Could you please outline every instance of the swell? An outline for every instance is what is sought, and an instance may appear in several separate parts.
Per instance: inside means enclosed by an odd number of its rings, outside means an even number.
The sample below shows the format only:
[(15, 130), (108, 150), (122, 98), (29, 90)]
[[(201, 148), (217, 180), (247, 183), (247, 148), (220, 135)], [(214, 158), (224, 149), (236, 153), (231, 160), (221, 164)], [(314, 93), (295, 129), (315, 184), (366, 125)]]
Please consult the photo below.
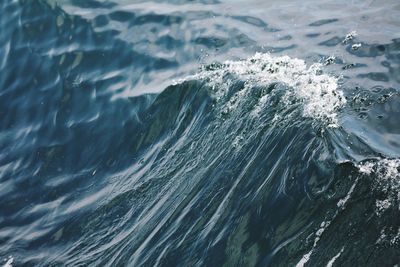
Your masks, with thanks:
[[(360, 172), (357, 159), (358, 149), (369, 150), (371, 155), (364, 154), (363, 161), (383, 156), (363, 142), (354, 142), (360, 138), (348, 134), (340, 124), (340, 108), (345, 108), (342, 94), (332, 83), (336, 91), (322, 94), (319, 82), (305, 91), (301, 83), (291, 83), (279, 78), (259, 80), (263, 76), (247, 65), (245, 78), (227, 63), (222, 65), (211, 65), (199, 74), (166, 89), (142, 115), (143, 129), (135, 138), (135, 151), (140, 151), (140, 162), (123, 173), (131, 182), (132, 189), (115, 198), (88, 218), (88, 223), (79, 223), (83, 231), (70, 236), (81, 236), (75, 244), (89, 239), (87, 227), (98, 232), (102, 225), (92, 224), (94, 218), (117, 218), (119, 228), (100, 236), (93, 243), (106, 245), (95, 248), (91, 246), (84, 247), (91, 255), (90, 259), (78, 259), (68, 254), (69, 263), (77, 264), (84, 260), (99, 265), (129, 264), (134, 265), (236, 265), (281, 265), (294, 264), (310, 249), (307, 261), (311, 264), (326, 264), (341, 250), (340, 256), (337, 260), (352, 258), (359, 264), (371, 264), (378, 261), (396, 262), (398, 242), (386, 248), (384, 243), (376, 243), (383, 231), (391, 231), (391, 239), (395, 240), (398, 221), (391, 218), (397, 211), (394, 203), (385, 214), (377, 214), (376, 200), (382, 197), (382, 190), (374, 184), (381, 178), (378, 170), (373, 174)], [(300, 64), (301, 68), (291, 72), (307, 76), (307, 84), (313, 84), (314, 75), (326, 75), (313, 68), (307, 68)], [(261, 55), (264, 64), (280, 62), (284, 59)], [(354, 259), (355, 251), (363, 251), (370, 256)], [(314, 113), (308, 113), (307, 105), (322, 105), (323, 109), (312, 109)], [(261, 65), (253, 59), (248, 59), (246, 64)], [(295, 68), (300, 65), (286, 64), (280, 68)], [(76, 246), (76, 255), (80, 255), (83, 246)], [(303, 95), (318, 92), (317, 97)], [(327, 106), (332, 108), (329, 114), (325, 113)], [(323, 81), (337, 82), (327, 77)], [(214, 73), (220, 67), (223, 73)], [(286, 58), (287, 63), (292, 63), (292, 59)], [(391, 166), (398, 168), (395, 161)], [(390, 198), (396, 203), (398, 198)], [(363, 234), (367, 226), (368, 234)]]
[[(303, 95), (311, 92), (304, 90), (301, 83), (289, 83), (279, 78), (291, 79), (281, 74), (271, 79), (257, 80), (264, 75), (248, 67), (252, 64), (257, 65), (257, 71), (262, 72), (269, 68), (258, 68), (261, 63), (250, 58), (246, 62), (246, 78), (226, 65), (211, 66), (198, 75), (170, 87), (155, 98), (154, 102), (138, 116), (142, 129), (132, 136), (134, 152), (138, 161), (115, 177), (127, 182), (113, 188), (116, 196), (110, 195), (107, 203), (93, 213), (84, 221), (73, 223), (62, 231), (73, 242), (64, 253), (68, 264), (85, 263), (108, 266), (117, 264), (146, 265), (204, 265), (241, 264), (249, 265), (278, 263), (282, 265), (296, 262), (307, 245), (303, 238), (312, 235), (314, 226), (329, 218), (337, 211), (336, 204), (346, 196), (357, 175), (357, 168), (351, 164), (338, 162), (331, 139), (343, 130), (337, 125), (337, 115), (331, 116), (333, 112), (339, 112), (342, 95), (340, 91), (321, 94), (320, 71), (306, 66), (290, 58), (275, 58), (268, 55), (256, 55), (265, 64), (287, 61), (282, 67), (286, 75), (291, 68), (291, 75), (307, 76), (307, 85), (318, 79), (308, 90), (316, 89), (318, 97)], [(308, 113), (307, 105), (320, 105), (324, 107), (332, 103), (331, 113), (325, 113), (325, 109), (312, 109), (314, 113)], [(319, 253), (315, 260), (329, 262), (328, 258)], [(324, 81), (337, 82), (326, 76)], [(216, 68), (222, 68), (222, 74), (215, 72)], [(82, 259), (81, 254), (89, 255)]]

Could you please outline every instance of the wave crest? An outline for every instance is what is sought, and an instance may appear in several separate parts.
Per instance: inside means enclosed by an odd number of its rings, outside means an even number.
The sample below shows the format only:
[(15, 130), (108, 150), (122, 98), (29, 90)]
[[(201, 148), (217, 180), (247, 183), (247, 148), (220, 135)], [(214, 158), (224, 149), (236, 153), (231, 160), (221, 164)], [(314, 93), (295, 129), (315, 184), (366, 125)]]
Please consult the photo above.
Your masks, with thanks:
[(201, 68), (200, 72), (182, 80), (205, 80), (212, 90), (214, 96), (217, 100), (223, 98), (229, 94), (231, 86), (238, 81), (245, 82), (239, 98), (244, 100), (244, 95), (248, 93), (253, 87), (264, 86), (269, 86), (276, 83), (284, 84), (289, 87), (283, 98), (284, 104), (288, 106), (293, 98), (303, 103), (303, 116), (312, 118), (327, 122), (329, 127), (338, 127), (338, 116), (337, 112), (346, 102), (343, 93), (338, 87), (338, 78), (323, 73), (322, 64), (317, 63), (307, 66), (306, 62), (303, 60), (286, 56), (275, 57), (266, 53), (256, 53), (254, 56), (245, 60), (235, 61), (226, 61), (221, 64), (215, 63)]

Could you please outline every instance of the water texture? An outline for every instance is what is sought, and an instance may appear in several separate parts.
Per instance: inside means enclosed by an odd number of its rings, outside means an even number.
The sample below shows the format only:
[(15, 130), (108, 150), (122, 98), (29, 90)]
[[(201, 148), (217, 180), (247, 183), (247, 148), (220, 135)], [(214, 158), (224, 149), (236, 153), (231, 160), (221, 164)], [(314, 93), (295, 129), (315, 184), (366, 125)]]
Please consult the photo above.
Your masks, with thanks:
[(0, 4), (0, 265), (5, 266), (382, 266), (397, 266), (400, 262), (400, 5), (397, 1), (257, 1), (150, 1), (4, 0)]

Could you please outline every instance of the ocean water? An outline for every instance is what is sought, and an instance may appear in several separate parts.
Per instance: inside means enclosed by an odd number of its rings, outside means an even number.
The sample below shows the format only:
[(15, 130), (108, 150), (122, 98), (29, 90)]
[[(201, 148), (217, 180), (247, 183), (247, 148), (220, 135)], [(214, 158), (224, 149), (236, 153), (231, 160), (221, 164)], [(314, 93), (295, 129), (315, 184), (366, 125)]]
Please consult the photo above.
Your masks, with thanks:
[(398, 266), (400, 262), (400, 4), (399, 0), (377, 1), (327, 1), (192, 0), (149, 1), (51, 0), (1, 0), (0, 5), (0, 266), (379, 266)]

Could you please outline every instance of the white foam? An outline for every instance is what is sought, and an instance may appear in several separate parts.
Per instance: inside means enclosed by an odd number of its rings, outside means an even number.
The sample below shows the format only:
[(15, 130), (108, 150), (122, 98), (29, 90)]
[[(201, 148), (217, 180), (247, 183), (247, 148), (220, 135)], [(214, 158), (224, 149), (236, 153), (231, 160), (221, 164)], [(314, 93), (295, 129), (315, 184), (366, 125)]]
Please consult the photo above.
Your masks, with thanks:
[[(244, 88), (238, 92), (237, 98), (240, 102), (243, 98), (247, 91), (256, 86), (268, 86), (274, 83), (281, 83), (289, 86), (286, 99), (290, 99), (294, 97), (303, 103), (303, 116), (328, 121), (329, 126), (337, 126), (337, 110), (345, 104), (345, 99), (342, 92), (338, 89), (337, 80), (335, 77), (322, 73), (322, 64), (318, 63), (308, 66), (303, 60), (287, 56), (275, 57), (266, 53), (257, 53), (253, 57), (240, 61), (227, 61), (219, 66), (202, 68), (200, 72), (194, 75), (179, 81), (197, 79), (206, 81), (210, 87), (216, 99), (220, 99), (227, 95), (231, 86), (235, 79), (246, 82)], [(237, 103), (229, 103), (229, 109), (234, 109), (237, 105)]]
[(362, 46), (361, 43), (356, 43), (358, 44), (354, 44), (351, 46), (352, 50), (357, 50)]
[(353, 192), (358, 181), (357, 179), (356, 181), (351, 187), (349, 191), (346, 196), (338, 201), (337, 206), (339, 208), (344, 209), (346, 204), (350, 198), (352, 193), (353, 193)]
[(391, 205), (391, 203), (389, 199), (385, 199), (383, 200), (377, 200), (375, 206), (376, 206), (376, 210), (375, 211), (378, 216), (381, 216), (383, 212), (387, 210)]
[[(316, 231), (315, 236), (316, 236), (314, 240), (313, 246), (309, 252), (303, 255), (303, 256), (300, 260), (296, 265), (296, 267), (303, 267), (309, 260), (322, 235), (326, 229), (330, 226), (331, 222), (332, 221), (323, 221), (320, 226), (320, 228)], [(332, 220), (336, 217), (334, 215), (334, 217)]]
[(369, 161), (362, 163), (358, 164), (357, 166), (360, 172), (370, 175), (371, 173), (379, 174), (380, 179), (385, 180), (390, 180), (394, 182), (395, 183), (400, 183), (399, 179), (400, 177), (400, 159), (380, 159), (376, 161)]
[(400, 244), (400, 226), (399, 228), (396, 235), (393, 236), (390, 241), (390, 244), (393, 246)]
[(327, 267), (332, 267), (334, 262), (338, 259), (336, 258), (339, 258), (341, 254), (344, 250), (344, 247), (342, 247), (342, 248), (339, 252), (339, 253), (334, 256), (328, 263), (326, 266)]
[(312, 249), (300, 259), (300, 260), (296, 265), (296, 267), (302, 267), (309, 261), (310, 257), (311, 256), (321, 237), (324, 232), (330, 225), (332, 221), (336, 216), (335, 215), (331, 221), (323, 221), (320, 226), (320, 228), (316, 231), (315, 236), (317, 237), (315, 237)]
[(346, 35), (344, 40), (343, 41), (344, 44), (353, 39), (357, 36), (357, 32), (356, 31), (352, 31)]
[(330, 65), (334, 63), (336, 59), (337, 58), (333, 55), (328, 57), (324, 60), (324, 65)]
[[(346, 196), (338, 201), (337, 205), (339, 209), (338, 209), (330, 220), (323, 221), (320, 225), (319, 229), (316, 231), (314, 240), (313, 245), (311, 249), (308, 253), (304, 255), (296, 265), (296, 267), (303, 267), (309, 260), (315, 248), (320, 240), (322, 235), (325, 231), (331, 224), (333, 220), (337, 217), (340, 212), (345, 209), (346, 205), (346, 204), (350, 198), (359, 180), (359, 178), (355, 180), (355, 181), (346, 195)], [(339, 254), (338, 258), (341, 255)]]
[(376, 240), (376, 244), (384, 244), (392, 246), (398, 246), (400, 243), (400, 226), (397, 230), (397, 232), (392, 231), (394, 230), (394, 229), (390, 227), (389, 228), (385, 227), (381, 229), (380, 235), (377, 241)]
[(357, 165), (359, 172), (368, 175), (374, 174), (376, 177), (374, 180), (374, 184), (377, 189), (381, 191), (386, 194), (386, 199), (381, 199), (376, 201), (376, 208), (375, 213), (379, 216), (389, 208), (400, 201), (400, 159), (380, 159), (373, 161), (368, 161)]
[(311, 250), (306, 254), (304, 255), (303, 256), (300, 261), (296, 264), (296, 267), (302, 267), (308, 262), (311, 255), (313, 251), (313, 249)]
[(12, 267), (12, 262), (13, 264), (14, 258), (11, 256), (10, 256), (7, 261), (3, 266), (4, 267)]

